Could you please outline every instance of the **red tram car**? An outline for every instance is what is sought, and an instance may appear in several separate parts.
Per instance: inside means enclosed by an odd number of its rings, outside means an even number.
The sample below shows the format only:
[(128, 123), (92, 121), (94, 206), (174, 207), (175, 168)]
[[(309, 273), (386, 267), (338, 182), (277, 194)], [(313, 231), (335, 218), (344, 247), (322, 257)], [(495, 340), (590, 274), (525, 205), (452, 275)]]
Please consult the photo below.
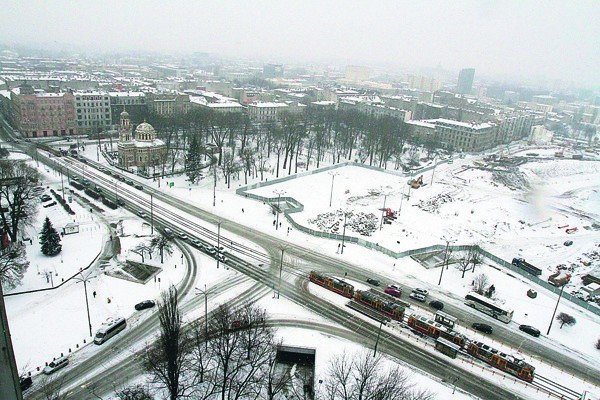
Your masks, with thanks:
[(523, 360), (519, 359), (514, 356), (503, 353), (481, 342), (470, 342), (467, 348), (467, 352), (474, 357), (482, 360), (494, 367), (528, 382), (533, 382), (535, 368)]
[(391, 318), (398, 321), (403, 321), (405, 308), (382, 294), (371, 291), (363, 291), (357, 290), (353, 298), (358, 302), (380, 311)]
[(466, 337), (463, 335), (438, 322), (436, 322), (426, 317), (414, 314), (411, 314), (408, 318), (407, 324), (414, 330), (434, 338), (442, 338), (461, 347), (464, 347), (466, 342)]
[(354, 294), (354, 287), (342, 280), (324, 275), (315, 271), (311, 271), (309, 278), (311, 282), (315, 283), (341, 295), (348, 298), (352, 298)]

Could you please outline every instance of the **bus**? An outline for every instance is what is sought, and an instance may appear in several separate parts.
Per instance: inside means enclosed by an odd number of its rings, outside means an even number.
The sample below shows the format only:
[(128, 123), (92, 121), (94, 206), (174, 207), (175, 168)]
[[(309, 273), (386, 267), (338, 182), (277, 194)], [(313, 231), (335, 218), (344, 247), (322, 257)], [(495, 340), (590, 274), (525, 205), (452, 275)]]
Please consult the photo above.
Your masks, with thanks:
[(513, 310), (509, 309), (495, 303), (490, 299), (478, 294), (479, 293), (471, 292), (465, 296), (465, 304), (491, 316), (505, 323), (509, 323), (512, 319), (513, 314)]
[(121, 331), (125, 329), (127, 325), (125, 318), (120, 317), (118, 318), (111, 318), (97, 331), (94, 339), (94, 343), (99, 345), (107, 341), (112, 337)]

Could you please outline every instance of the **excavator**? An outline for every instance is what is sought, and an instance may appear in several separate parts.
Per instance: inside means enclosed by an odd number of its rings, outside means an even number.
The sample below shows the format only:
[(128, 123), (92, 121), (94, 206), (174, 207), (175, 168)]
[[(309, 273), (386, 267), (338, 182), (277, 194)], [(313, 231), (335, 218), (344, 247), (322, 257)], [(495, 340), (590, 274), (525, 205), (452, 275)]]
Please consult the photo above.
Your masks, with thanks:
[(423, 175), (422, 175), (418, 177), (419, 178), (409, 180), (408, 183), (413, 189), (417, 189), (424, 185), (423, 180)]

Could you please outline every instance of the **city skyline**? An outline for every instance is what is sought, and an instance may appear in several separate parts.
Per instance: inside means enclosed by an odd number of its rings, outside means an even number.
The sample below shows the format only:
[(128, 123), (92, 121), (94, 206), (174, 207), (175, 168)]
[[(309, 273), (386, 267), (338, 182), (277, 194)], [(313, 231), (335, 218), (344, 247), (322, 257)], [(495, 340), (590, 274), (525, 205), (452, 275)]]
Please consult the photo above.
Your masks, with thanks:
[(382, 2), (375, 6), (354, 2), (288, 2), (284, 3), (264, 2), (241, 3), (227, 2), (208, 2), (190, 5), (184, 2), (171, 2), (168, 9), (154, 1), (128, 3), (126, 7), (120, 2), (78, 2), (75, 11), (68, 2), (59, 1), (50, 3), (34, 2), (12, 3), (3, 7), (5, 14), (0, 30), (5, 45), (41, 46), (49, 49), (93, 52), (138, 52), (181, 53), (205, 52), (223, 56), (235, 56), (290, 63), (314, 63), (412, 69), (441, 66), (447, 70), (457, 71), (466, 67), (475, 68), (478, 77), (493, 77), (497, 79), (556, 82), (591, 87), (600, 86), (600, 55), (592, 49), (600, 48), (600, 27), (591, 20), (600, 10), (600, 3), (589, 1), (565, 4), (561, 3), (507, 2), (502, 3), (465, 1), (448, 4), (436, 1), (416, 4), (405, 2)]

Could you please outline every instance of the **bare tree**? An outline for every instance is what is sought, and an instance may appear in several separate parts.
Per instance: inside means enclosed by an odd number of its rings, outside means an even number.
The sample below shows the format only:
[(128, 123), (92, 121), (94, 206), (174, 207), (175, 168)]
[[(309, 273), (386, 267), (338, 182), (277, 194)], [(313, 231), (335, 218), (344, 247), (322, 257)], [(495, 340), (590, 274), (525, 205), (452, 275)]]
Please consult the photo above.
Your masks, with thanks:
[(166, 236), (162, 235), (157, 235), (152, 238), (147, 246), (148, 252), (152, 253), (157, 251), (161, 258), (161, 265), (164, 261), (164, 255), (171, 256), (174, 250), (171, 242)]
[(483, 273), (482, 273), (475, 276), (472, 286), (473, 286), (473, 291), (474, 291), (479, 294), (483, 295), (485, 292), (487, 288), (489, 280), (488, 279), (487, 275)]
[(426, 400), (434, 398), (429, 392), (417, 390), (410, 381), (407, 373), (403, 371), (398, 364), (387, 368), (384, 364), (384, 358), (380, 355), (373, 357), (367, 350), (349, 357), (346, 353), (333, 358), (328, 367), (328, 377), (325, 381), (323, 397), (330, 400), (368, 400), (391, 399), (403, 399)]
[(482, 258), (476, 246), (472, 246), (465, 252), (463, 254), (458, 263), (457, 269), (462, 272), (461, 278), (464, 278), (466, 272), (470, 269), (474, 272), (475, 264), (481, 264)]
[(29, 261), (27, 260), (24, 246), (12, 242), (8, 247), (0, 250), (0, 283), (5, 287), (12, 289), (21, 284), (22, 279), (29, 265)]
[(572, 326), (576, 324), (576, 320), (575, 317), (563, 312), (561, 312), (556, 316), (556, 320), (560, 322), (561, 322), (560, 329), (566, 324), (569, 326)]
[(144, 357), (146, 370), (151, 374), (153, 383), (157, 383), (169, 393), (169, 399), (174, 400), (185, 395), (192, 385), (185, 374), (189, 369), (189, 360), (190, 342), (189, 335), (183, 330), (181, 315), (178, 307), (177, 290), (172, 285), (168, 290), (162, 293), (158, 306), (158, 314), (160, 326), (160, 332), (156, 342), (147, 347)]
[(0, 225), (7, 234), (12, 242), (17, 242), (19, 229), (28, 224), (35, 213), (35, 209), (37, 205), (36, 196), (33, 190), (39, 181), (39, 174), (37, 170), (27, 165), (24, 161), (6, 160), (0, 161)]
[(145, 260), (144, 255), (147, 251), (150, 255), (151, 252), (150, 249), (146, 243), (141, 243), (137, 245), (136, 245), (131, 251), (136, 254), (140, 255), (142, 259), (142, 264)]
[(43, 399), (48, 400), (65, 400), (69, 397), (68, 394), (63, 392), (63, 388), (65, 383), (64, 377), (55, 375), (43, 375), (40, 380), (40, 392)]
[(118, 400), (153, 400), (154, 398), (150, 392), (148, 388), (140, 384), (135, 384), (120, 388), (115, 391), (115, 395)]

